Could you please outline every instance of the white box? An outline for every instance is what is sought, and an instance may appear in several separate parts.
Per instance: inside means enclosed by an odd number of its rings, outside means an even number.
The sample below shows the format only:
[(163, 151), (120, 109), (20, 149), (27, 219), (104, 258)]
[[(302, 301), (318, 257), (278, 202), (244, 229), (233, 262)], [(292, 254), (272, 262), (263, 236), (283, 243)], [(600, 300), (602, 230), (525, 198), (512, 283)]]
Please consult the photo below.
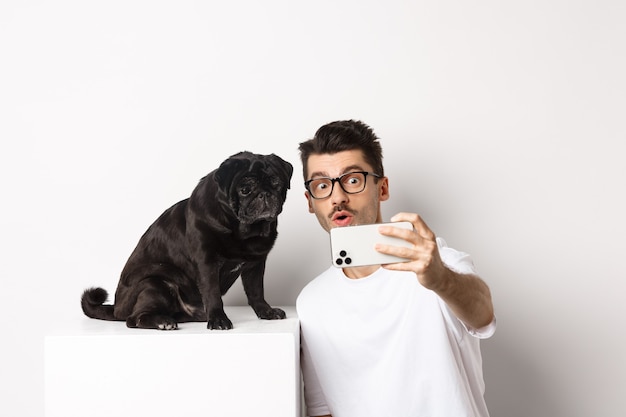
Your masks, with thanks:
[(226, 307), (226, 311), (235, 328), (227, 331), (207, 330), (206, 323), (181, 323), (177, 331), (164, 331), (126, 328), (125, 322), (110, 322), (78, 317), (76, 321), (50, 331), (45, 338), (45, 417), (202, 416), (277, 416), (292, 417), (300, 415), (301, 403), (299, 356), (299, 323), (293, 307), (283, 307), (288, 319), (268, 321), (258, 319), (250, 307)]

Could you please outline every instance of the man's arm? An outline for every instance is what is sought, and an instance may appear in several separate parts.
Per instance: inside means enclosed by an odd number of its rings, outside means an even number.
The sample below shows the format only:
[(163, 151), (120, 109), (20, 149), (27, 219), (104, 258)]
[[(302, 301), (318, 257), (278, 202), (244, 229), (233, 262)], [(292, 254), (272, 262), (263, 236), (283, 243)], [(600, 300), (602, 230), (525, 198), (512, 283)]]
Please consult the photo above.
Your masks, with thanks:
[(457, 318), (473, 329), (479, 329), (488, 325), (492, 322), (494, 315), (493, 306), (489, 289), (482, 279), (475, 275), (467, 274), (460, 274), (445, 268), (447, 271), (440, 278), (439, 283), (430, 288), (437, 293), (446, 303), (450, 308)]
[(413, 225), (415, 230), (410, 231), (388, 226), (380, 228), (380, 232), (385, 235), (398, 237), (413, 243), (413, 248), (405, 248), (394, 246), (380, 245), (376, 248), (381, 252), (412, 259), (408, 262), (385, 265), (385, 269), (396, 270), (413, 271), (421, 285), (435, 292), (445, 301), (457, 318), (473, 329), (479, 329), (491, 323), (494, 317), (494, 311), (490, 291), (485, 282), (477, 276), (472, 274), (462, 274), (451, 270), (441, 260), (435, 234), (431, 231), (419, 215), (411, 213), (398, 213), (390, 221), (410, 221)]

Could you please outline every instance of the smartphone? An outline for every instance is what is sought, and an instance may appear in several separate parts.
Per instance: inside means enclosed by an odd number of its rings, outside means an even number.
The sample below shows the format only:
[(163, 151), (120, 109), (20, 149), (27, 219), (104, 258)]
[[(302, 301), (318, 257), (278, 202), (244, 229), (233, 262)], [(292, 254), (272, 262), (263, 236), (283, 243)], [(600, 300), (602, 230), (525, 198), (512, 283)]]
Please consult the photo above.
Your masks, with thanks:
[[(399, 246), (412, 247), (411, 243), (399, 238), (385, 236), (379, 233), (378, 229), (382, 224), (370, 224), (332, 228), (330, 232), (331, 256), (333, 266), (342, 268), (349, 267), (394, 263), (407, 261), (408, 259), (380, 253), (374, 248), (377, 243)], [(392, 222), (383, 224), (409, 230), (413, 229), (411, 222)]]

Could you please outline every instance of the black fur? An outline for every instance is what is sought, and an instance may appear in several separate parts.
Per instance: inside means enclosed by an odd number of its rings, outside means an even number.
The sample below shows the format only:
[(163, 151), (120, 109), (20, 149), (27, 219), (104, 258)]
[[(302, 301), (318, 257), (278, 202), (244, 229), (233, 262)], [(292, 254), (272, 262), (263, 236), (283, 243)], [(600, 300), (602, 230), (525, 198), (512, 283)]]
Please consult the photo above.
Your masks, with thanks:
[(80, 302), (86, 316), (97, 319), (126, 321), (128, 327), (151, 328), (168, 330), (177, 328), (177, 323), (188, 321), (207, 321), (208, 329), (232, 329), (232, 323), (224, 312), (222, 297), (240, 275), (249, 304), (260, 319), (285, 319), (284, 311), (272, 307), (265, 301), (263, 283), (266, 259), (277, 237), (277, 216), (282, 210), (293, 169), (292, 165), (275, 155), (263, 155), (241, 152), (225, 160), (218, 169), (201, 179), (189, 198), (179, 202), (164, 212), (149, 228), (141, 238), (122, 271), (116, 292), (114, 305), (105, 305), (108, 293), (102, 288), (86, 289)]

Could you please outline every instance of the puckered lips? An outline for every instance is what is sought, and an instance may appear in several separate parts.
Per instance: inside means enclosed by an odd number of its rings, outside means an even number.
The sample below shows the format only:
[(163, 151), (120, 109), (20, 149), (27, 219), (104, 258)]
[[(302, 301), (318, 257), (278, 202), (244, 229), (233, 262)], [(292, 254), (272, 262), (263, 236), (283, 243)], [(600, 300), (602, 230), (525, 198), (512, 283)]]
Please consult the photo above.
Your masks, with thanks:
[(352, 213), (349, 213), (351, 212), (344, 210), (340, 210), (342, 211), (335, 212), (332, 216), (331, 220), (333, 224), (337, 227), (341, 227), (350, 225), (352, 223), (353, 217)]

